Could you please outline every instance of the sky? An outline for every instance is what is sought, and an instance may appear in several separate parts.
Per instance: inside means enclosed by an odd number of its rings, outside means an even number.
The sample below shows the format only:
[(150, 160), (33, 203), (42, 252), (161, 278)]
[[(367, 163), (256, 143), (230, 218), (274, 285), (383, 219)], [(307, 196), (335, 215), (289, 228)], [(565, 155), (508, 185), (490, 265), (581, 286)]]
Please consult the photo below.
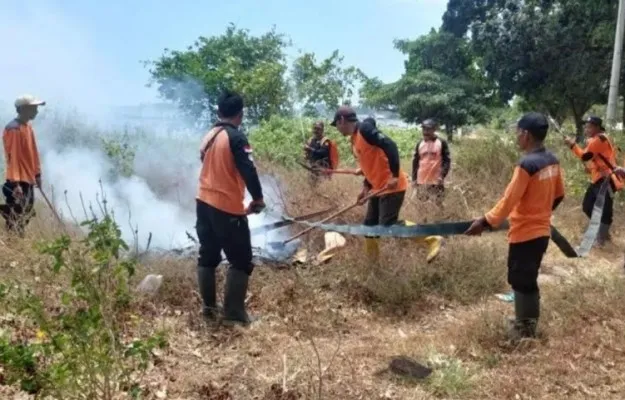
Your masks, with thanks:
[(357, 66), (367, 74), (388, 81), (396, 80), (402, 74), (404, 56), (392, 47), (395, 38), (414, 38), (440, 25), (447, 0), (321, 0), (311, 1), (281, 0), (179, 0), (175, 1), (121, 0), (38, 0), (20, 1), (0, 0), (0, 13), (4, 22), (0, 26), (0, 50), (4, 57), (0, 65), (0, 104), (8, 105), (21, 93), (31, 93), (48, 101), (88, 111), (89, 107), (133, 105), (158, 101), (156, 90), (144, 87), (149, 79), (149, 72), (140, 61), (157, 59), (165, 48), (183, 50), (198, 37), (220, 35), (230, 22), (260, 35), (275, 25), (277, 30), (289, 36), (294, 43), (288, 54), (291, 61), (297, 56), (299, 50), (316, 53), (319, 58), (328, 56), (337, 48), (344, 57), (344, 64)]

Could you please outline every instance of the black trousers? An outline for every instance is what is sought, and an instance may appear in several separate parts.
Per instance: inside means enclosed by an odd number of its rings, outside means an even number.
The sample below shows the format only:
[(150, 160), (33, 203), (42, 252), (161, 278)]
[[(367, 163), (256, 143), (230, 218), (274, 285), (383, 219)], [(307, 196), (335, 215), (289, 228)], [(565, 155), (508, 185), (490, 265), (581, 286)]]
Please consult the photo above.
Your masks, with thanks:
[(387, 226), (395, 224), (398, 222), (399, 214), (405, 195), (405, 191), (403, 191), (384, 195), (379, 197), (374, 197), (368, 200), (368, 204), (366, 216), (363, 224), (368, 226), (383, 225)]
[[(605, 180), (610, 178), (603, 178), (588, 186), (583, 199), (583, 212), (588, 216), (586, 217), (591, 218), (593, 208), (601, 186)], [(608, 225), (612, 225), (613, 215), (613, 199), (609, 192), (606, 193), (603, 211), (601, 218), (601, 223)], [(610, 185), (613, 192), (615, 191), (614, 184), (610, 181)]]
[[(20, 182), (16, 183), (6, 181), (1, 189), (6, 200), (6, 204), (0, 208), (0, 213), (5, 220), (7, 231), (14, 232), (21, 236), (24, 234), (25, 228), (35, 214), (34, 207), (34, 185), (26, 182)], [(14, 195), (14, 190), (18, 185), (22, 188), (23, 197), (19, 198)]]
[(511, 286), (513, 290), (525, 294), (533, 294), (539, 291), (537, 280), (539, 271), (543, 257), (548, 247), (550, 237), (541, 237), (524, 242), (509, 244), (508, 262), (508, 282)]
[(200, 245), (198, 261), (198, 266), (206, 268), (216, 268), (222, 260), (221, 251), (223, 250), (232, 267), (251, 275), (254, 267), (252, 263), (252, 255), (251, 236), (247, 216), (234, 215), (224, 212), (197, 199), (196, 204), (197, 217), (196, 230)]

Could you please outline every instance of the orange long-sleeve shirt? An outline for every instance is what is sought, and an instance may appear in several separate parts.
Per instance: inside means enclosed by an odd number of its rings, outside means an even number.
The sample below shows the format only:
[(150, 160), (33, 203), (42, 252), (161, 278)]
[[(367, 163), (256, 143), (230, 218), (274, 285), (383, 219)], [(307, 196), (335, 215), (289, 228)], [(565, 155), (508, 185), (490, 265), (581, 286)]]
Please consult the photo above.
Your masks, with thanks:
[(365, 178), (365, 185), (374, 191), (382, 190), (390, 179), (395, 176), (398, 180), (398, 184), (396, 188), (391, 190), (384, 191), (378, 196), (404, 191), (408, 189), (408, 177), (403, 171), (400, 166), (399, 155), (396, 145), (391, 139), (385, 136), (374, 126), (368, 123), (360, 123), (351, 137), (352, 150), (358, 160), (359, 166)]
[(36, 177), (41, 174), (41, 168), (39, 154), (33, 129), (31, 123), (24, 123), (16, 119), (6, 126), (3, 132), (3, 140), (5, 160), (5, 176), (6, 180), (16, 182), (26, 182), (32, 184), (36, 184)]
[(510, 226), (508, 232), (508, 243), (516, 243), (528, 241), (539, 237), (550, 236), (550, 221), (553, 210), (564, 197), (564, 186), (562, 174), (558, 159), (551, 153), (542, 148), (524, 155), (514, 170), (514, 174), (501, 200), (485, 216), (487, 223), (494, 227), (498, 226), (508, 217)]
[[(588, 139), (586, 147), (582, 149), (576, 143), (570, 148), (576, 156), (581, 159), (588, 157), (589, 161), (586, 161), (586, 166), (591, 176), (592, 184), (606, 176), (610, 175), (611, 171), (610, 167), (605, 163), (599, 155), (600, 154), (611, 163), (614, 167), (617, 165), (614, 147), (607, 136), (602, 133)], [(614, 176), (611, 177), (616, 189), (621, 189), (624, 184)]]

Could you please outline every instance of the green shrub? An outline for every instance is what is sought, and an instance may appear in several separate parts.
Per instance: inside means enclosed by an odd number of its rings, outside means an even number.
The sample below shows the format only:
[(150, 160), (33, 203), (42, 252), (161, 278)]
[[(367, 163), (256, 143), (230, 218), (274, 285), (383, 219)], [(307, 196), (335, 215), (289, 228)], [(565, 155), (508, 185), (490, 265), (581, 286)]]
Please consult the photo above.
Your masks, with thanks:
[(462, 171), (465, 176), (480, 177), (484, 176), (491, 177), (502, 177), (507, 180), (511, 175), (512, 169), (519, 158), (520, 154), (513, 135), (496, 134), (492, 132), (485, 132), (482, 138), (474, 139), (466, 139), (455, 145), (452, 151), (452, 156), (455, 162), (456, 168)]
[(101, 138), (102, 146), (105, 153), (113, 164), (113, 170), (109, 173), (114, 177), (120, 175), (126, 177), (132, 176), (134, 171), (134, 162), (136, 147), (131, 145), (127, 132), (120, 138)]
[[(312, 135), (312, 126), (315, 120), (307, 118), (294, 119), (279, 117), (272, 117), (268, 120), (263, 122), (250, 132), (250, 141), (254, 148), (257, 158), (270, 163), (276, 163), (288, 167), (294, 166), (296, 161), (302, 161), (304, 157), (303, 146)], [(411, 157), (416, 143), (420, 137), (420, 132), (415, 128), (410, 129), (394, 128), (380, 126), (380, 131), (395, 141), (402, 158)], [(344, 137), (326, 121), (326, 135), (338, 144), (340, 155), (340, 163), (342, 167), (355, 165), (355, 161), (352, 153), (349, 139)]]
[(74, 245), (67, 235), (50, 242), (43, 243), (38, 247), (41, 253), (52, 258), (42, 272), (41, 281), (49, 285), (61, 279), (58, 289), (48, 287), (38, 294), (34, 285), (17, 281), (3, 284), (0, 288), (0, 305), (6, 312), (19, 317), (19, 322), (13, 328), (0, 331), (0, 362), (6, 384), (20, 384), (21, 389), (44, 398), (48, 396), (66, 399), (114, 399), (122, 390), (134, 397), (139, 397), (142, 372), (146, 371), (153, 349), (166, 345), (164, 334), (158, 333), (130, 340), (126, 338), (128, 322), (131, 318), (129, 279), (134, 275), (135, 263), (131, 260), (123, 260), (120, 253), (127, 249), (120, 231), (112, 217), (107, 212), (101, 220), (95, 219), (82, 223), (89, 228), (88, 236)]

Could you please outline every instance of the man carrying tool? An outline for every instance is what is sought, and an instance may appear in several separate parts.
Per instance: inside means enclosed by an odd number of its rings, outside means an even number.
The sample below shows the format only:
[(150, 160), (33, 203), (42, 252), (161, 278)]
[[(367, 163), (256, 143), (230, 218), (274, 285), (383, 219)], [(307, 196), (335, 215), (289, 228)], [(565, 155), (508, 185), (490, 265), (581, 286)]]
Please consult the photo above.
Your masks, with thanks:
[[(586, 148), (582, 149), (575, 143), (575, 139), (571, 137), (564, 138), (564, 142), (570, 147), (574, 154), (586, 163), (587, 169), (590, 173), (591, 182), (586, 191), (583, 201), (583, 210), (587, 217), (591, 218), (593, 208), (602, 185), (606, 179), (610, 179), (610, 188), (613, 193), (623, 188), (623, 183), (614, 176), (611, 175), (611, 167), (617, 166), (615, 150), (611, 142), (605, 133), (601, 118), (594, 116), (589, 116), (585, 122), (585, 133), (588, 138)], [(609, 192), (605, 197), (604, 206), (597, 238), (597, 243), (600, 247), (610, 240), (610, 234), (609, 232), (613, 217), (613, 200), (612, 196)]]
[[(215, 271), (222, 260), (221, 251), (223, 250), (230, 264), (226, 278), (223, 311), (223, 322), (227, 324), (238, 324), (247, 325), (255, 319), (248, 315), (245, 308), (245, 300), (248, 287), (248, 281), (253, 271), (251, 238), (247, 215), (251, 213), (260, 213), (265, 207), (261, 185), (252, 156), (252, 150), (246, 137), (239, 129), (243, 116), (243, 99), (237, 93), (225, 92), (218, 100), (218, 112), (219, 120), (202, 141), (200, 149), (202, 162), (197, 199), (197, 216), (196, 229), (200, 245), (198, 261), (198, 281), (203, 304), (203, 315), (208, 319), (217, 319), (218, 310), (216, 302)], [(253, 199), (246, 209), (244, 200), (246, 187)]]
[[(341, 106), (336, 112), (332, 123), (343, 136), (349, 136), (354, 154), (357, 158), (362, 173), (365, 177), (362, 190), (358, 197), (359, 202), (365, 198), (370, 191), (383, 191), (368, 201), (368, 207), (364, 225), (370, 226), (381, 225), (389, 226), (398, 223), (400, 210), (408, 187), (408, 180), (406, 174), (401, 170), (399, 154), (396, 144), (389, 138), (384, 135), (372, 124), (359, 122), (355, 111), (350, 106)], [(428, 263), (439, 254), (442, 237), (438, 236), (430, 236), (423, 239), (417, 239), (419, 242), (423, 241), (429, 246)], [(365, 250), (370, 260), (377, 262), (379, 258), (378, 238), (365, 237)]]
[(320, 174), (331, 179), (331, 173), (324, 174), (322, 172), (336, 169), (338, 165), (338, 152), (335, 144), (329, 138), (324, 135), (324, 125), (323, 121), (317, 121), (313, 126), (313, 137), (304, 146), (305, 155), (309, 165), (312, 169), (309, 174), (311, 183), (314, 187), (318, 182)]
[(422, 122), (422, 131), (423, 139), (418, 142), (415, 148), (412, 164), (412, 178), (413, 184), (421, 200), (428, 201), (431, 197), (439, 207), (442, 206), (442, 202), (444, 193), (444, 180), (449, 172), (451, 163), (449, 147), (446, 141), (436, 134), (437, 125), (435, 121), (431, 119), (427, 119)]
[(14, 103), (17, 113), (17, 117), (6, 125), (3, 134), (3, 140), (5, 159), (5, 176), (6, 180), (3, 186), (3, 193), (6, 199), (6, 204), (3, 208), (2, 213), (6, 221), (6, 229), (23, 238), (25, 229), (31, 218), (35, 215), (34, 208), (34, 186), (41, 187), (41, 168), (39, 155), (34, 132), (31, 122), (38, 115), (38, 107), (46, 104), (45, 102), (37, 99), (31, 95), (22, 95)]
[(503, 198), (488, 212), (482, 217), (474, 221), (465, 234), (470, 235), (480, 235), (486, 228), (496, 228), (509, 217), (508, 241), (509, 245), (508, 262), (508, 282), (514, 291), (515, 319), (510, 321), (508, 328), (509, 338), (515, 341), (527, 337), (535, 337), (540, 311), (540, 299), (537, 278), (543, 256), (547, 249), (551, 233), (550, 221), (552, 213), (564, 198), (564, 186), (559, 161), (552, 153), (546, 150), (543, 143), (546, 137), (549, 125), (545, 116), (539, 113), (531, 112), (526, 114), (518, 121), (516, 136), (519, 147), (525, 153), (515, 168), (511, 181), (505, 191)]

